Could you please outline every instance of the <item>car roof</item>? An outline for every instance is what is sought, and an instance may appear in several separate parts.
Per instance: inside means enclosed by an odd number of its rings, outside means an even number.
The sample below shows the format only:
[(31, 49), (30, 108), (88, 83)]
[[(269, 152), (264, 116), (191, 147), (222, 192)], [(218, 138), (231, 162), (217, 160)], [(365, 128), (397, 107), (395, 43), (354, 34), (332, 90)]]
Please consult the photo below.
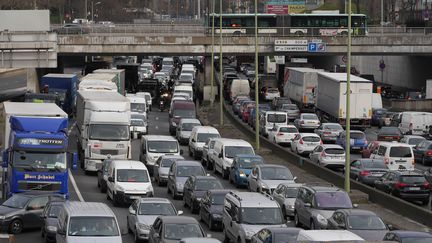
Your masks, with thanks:
[(210, 192), (212, 194), (226, 194), (230, 192), (231, 191), (233, 190), (223, 189), (212, 189), (207, 191)]
[(220, 243), (221, 241), (217, 240), (219, 239), (209, 238), (182, 238), (179, 243)]
[(416, 171), (402, 170), (398, 170), (400, 171), (393, 171), (396, 173), (402, 176), (425, 176), (421, 173)]
[(144, 139), (148, 141), (177, 141), (174, 137), (166, 135), (147, 135), (143, 136), (143, 140)]
[(231, 192), (226, 195), (226, 198), (231, 197), (238, 201), (241, 205), (243, 207), (278, 207), (277, 203), (271, 196), (267, 194), (263, 194), (255, 192)]
[(305, 184), (299, 183), (285, 182), (281, 182), (283, 183), (280, 183), (280, 185), (283, 185), (287, 187), (291, 187), (295, 188), (303, 186)]
[(275, 164), (260, 164), (255, 166), (258, 166), (256, 167), (265, 168), (273, 168), (271, 167), (276, 168), (287, 168), (286, 166)]
[(115, 215), (111, 209), (104, 203), (96, 202), (87, 202), (73, 201), (69, 201), (64, 204), (64, 208), (68, 211), (69, 215), (74, 217), (77, 216), (111, 216), (115, 217)]
[(320, 182), (316, 183), (306, 183), (301, 187), (306, 187), (310, 189), (315, 191), (316, 192), (328, 192), (343, 191), (343, 190), (337, 187), (332, 184), (328, 184)]
[(171, 201), (170, 200), (166, 198), (151, 197), (148, 197), (144, 198), (140, 198), (139, 201), (141, 203), (167, 203), (171, 204)]
[(111, 165), (117, 169), (138, 169), (147, 170), (147, 168), (141, 161), (125, 160), (113, 160), (111, 163)]
[(175, 224), (187, 224), (194, 223), (198, 224), (198, 222), (195, 218), (187, 216), (159, 216), (159, 217), (164, 223)]
[(393, 146), (402, 147), (407, 147), (411, 148), (411, 146), (405, 143), (395, 142), (380, 142), (380, 144), (378, 145), (383, 146), (391, 146), (389, 147)]
[(201, 124), (201, 123), (198, 119), (190, 118), (181, 118), (180, 121), (180, 123), (197, 123)]
[(276, 127), (280, 127), (280, 128), (284, 127), (293, 128), (297, 128), (293, 125), (289, 124), (275, 124)]
[(405, 135), (402, 137), (407, 138), (418, 138), (427, 139), (423, 137), (418, 135)]
[(259, 155), (245, 154), (238, 154), (234, 157), (249, 158), (261, 158), (263, 157)]
[(181, 160), (174, 162), (178, 165), (176, 166), (201, 166), (201, 163), (197, 161), (189, 160)]
[(250, 145), (247, 141), (240, 139), (221, 138), (219, 138), (216, 140), (222, 143), (227, 144), (244, 145)]
[(405, 237), (419, 237), (417, 238), (424, 237), (431, 237), (432, 235), (432, 234), (428, 233), (428, 232), (410, 231), (399, 230), (395, 230), (388, 233), (394, 233), (398, 235), (398, 236)]
[(272, 232), (273, 233), (296, 233), (300, 231), (301, 230), (302, 230), (301, 228), (289, 227), (267, 227), (263, 229), (266, 229)]
[(320, 136), (315, 133), (299, 133), (301, 137), (310, 136), (318, 137)]
[(41, 196), (45, 196), (58, 197), (64, 198), (64, 196), (60, 194), (50, 192), (32, 191), (29, 191), (21, 193), (17, 194), (14, 195), (16, 195), (25, 196), (23, 197), (32, 198)]
[(205, 132), (209, 133), (210, 131), (211, 133), (215, 132), (219, 133), (219, 131), (215, 128), (211, 126), (197, 126), (193, 128), (195, 131), (200, 133)]
[(184, 157), (180, 155), (161, 155), (162, 159), (183, 159), (184, 161)]
[(339, 209), (335, 211), (338, 212), (338, 211), (348, 215), (365, 215), (378, 216), (373, 212), (368, 210), (358, 209)]

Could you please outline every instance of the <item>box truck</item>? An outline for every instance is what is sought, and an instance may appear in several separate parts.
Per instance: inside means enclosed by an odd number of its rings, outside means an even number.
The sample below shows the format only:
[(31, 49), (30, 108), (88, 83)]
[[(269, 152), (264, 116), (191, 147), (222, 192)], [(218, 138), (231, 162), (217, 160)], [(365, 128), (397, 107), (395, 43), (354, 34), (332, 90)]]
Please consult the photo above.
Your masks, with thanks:
[(287, 68), (289, 73), (288, 80), (284, 86), (284, 91), (285, 97), (288, 96), (293, 102), (297, 104), (301, 111), (312, 111), (314, 107), (315, 103), (315, 90), (317, 85), (318, 79), (317, 72), (322, 72), (325, 70), (319, 69), (307, 68), (297, 67), (299, 68), (291, 67)]
[(41, 88), (47, 86), (48, 86), (49, 93), (53, 93), (59, 95), (60, 105), (59, 105), (67, 114), (72, 114), (74, 110), (76, 101), (76, 96), (78, 77), (76, 74), (59, 74), (53, 73), (45, 75), (41, 78), (40, 85)]
[(115, 82), (118, 88), (118, 92), (123, 95), (126, 95), (125, 84), (125, 70), (123, 69), (98, 69), (92, 72), (95, 73), (102, 73), (115, 74), (116, 76), (116, 80)]

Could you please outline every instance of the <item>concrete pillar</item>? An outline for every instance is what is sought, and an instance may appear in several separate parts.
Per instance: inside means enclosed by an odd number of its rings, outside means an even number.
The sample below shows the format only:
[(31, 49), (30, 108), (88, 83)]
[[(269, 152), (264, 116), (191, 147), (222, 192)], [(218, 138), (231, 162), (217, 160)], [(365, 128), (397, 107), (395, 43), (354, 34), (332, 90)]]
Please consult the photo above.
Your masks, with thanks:
[(39, 93), (40, 90), (38, 76), (35, 68), (28, 68), (27, 71), (27, 90), (31, 92), (38, 93)]

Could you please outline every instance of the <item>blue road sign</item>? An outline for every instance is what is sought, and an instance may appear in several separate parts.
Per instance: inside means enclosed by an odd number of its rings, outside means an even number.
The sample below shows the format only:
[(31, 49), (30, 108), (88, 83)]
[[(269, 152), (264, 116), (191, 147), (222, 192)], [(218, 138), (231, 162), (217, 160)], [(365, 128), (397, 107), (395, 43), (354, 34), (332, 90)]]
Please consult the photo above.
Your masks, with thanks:
[(321, 43), (323, 42), (318, 43), (314, 42), (309, 42), (308, 45), (308, 52), (325, 52), (326, 50), (326, 43)]
[(325, 52), (326, 50), (326, 44), (324, 43), (317, 43), (317, 52)]
[(308, 43), (308, 52), (316, 52), (317, 50), (317, 43), (311, 42), (312, 43)]

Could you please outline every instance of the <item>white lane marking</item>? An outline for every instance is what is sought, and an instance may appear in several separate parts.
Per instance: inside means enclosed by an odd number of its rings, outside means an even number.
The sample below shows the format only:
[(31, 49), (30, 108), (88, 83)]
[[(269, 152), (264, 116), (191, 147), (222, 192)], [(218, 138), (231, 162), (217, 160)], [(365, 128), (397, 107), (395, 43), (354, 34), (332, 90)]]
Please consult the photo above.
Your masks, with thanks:
[(68, 137), (69, 136), (76, 124), (76, 123), (75, 121), (69, 129), (67, 133)]
[(84, 198), (82, 196), (81, 192), (80, 192), (78, 187), (76, 183), (74, 178), (70, 169), (68, 169), (69, 173), (69, 177), (72, 184), (78, 197), (81, 202), (84, 202)]

